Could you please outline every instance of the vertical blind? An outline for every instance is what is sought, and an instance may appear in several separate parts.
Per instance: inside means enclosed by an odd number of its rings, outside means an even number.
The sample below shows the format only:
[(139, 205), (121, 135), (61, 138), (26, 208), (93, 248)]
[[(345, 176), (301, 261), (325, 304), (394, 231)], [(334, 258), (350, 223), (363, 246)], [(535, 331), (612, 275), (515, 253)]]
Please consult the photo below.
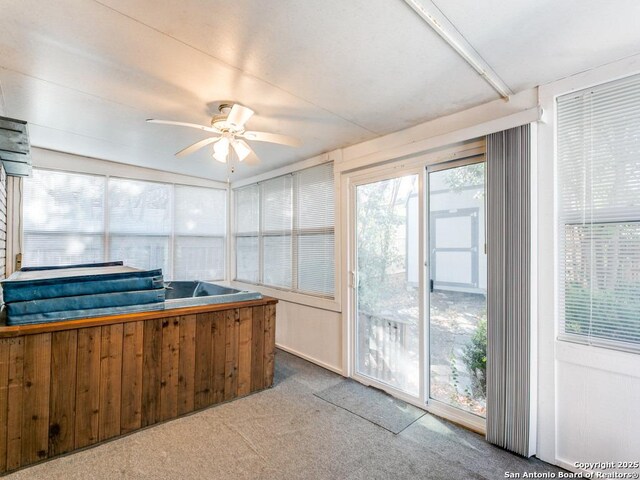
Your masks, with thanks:
[(203, 280), (223, 280), (225, 269), (226, 195), (225, 190), (34, 169), (32, 177), (24, 180), (24, 266), (58, 265), (116, 260), (122, 260), (128, 265), (145, 269), (162, 268), (166, 279)]
[(532, 386), (531, 362), (532, 354), (531, 289), (531, 129), (530, 125), (524, 125), (487, 136), (487, 309), (487, 350), (486, 355), (487, 411), (486, 437), (488, 441), (509, 450), (528, 457), (535, 453), (535, 442), (531, 440), (535, 422), (532, 407)]
[(334, 251), (334, 212), (335, 208), (333, 166), (329, 163), (240, 188), (234, 191), (235, 200), (236, 280), (269, 286), (312, 295), (327, 297), (334, 297), (335, 258)]
[(560, 338), (612, 348), (640, 351), (640, 74), (624, 79), (559, 97), (557, 103), (558, 203), (559, 234)]

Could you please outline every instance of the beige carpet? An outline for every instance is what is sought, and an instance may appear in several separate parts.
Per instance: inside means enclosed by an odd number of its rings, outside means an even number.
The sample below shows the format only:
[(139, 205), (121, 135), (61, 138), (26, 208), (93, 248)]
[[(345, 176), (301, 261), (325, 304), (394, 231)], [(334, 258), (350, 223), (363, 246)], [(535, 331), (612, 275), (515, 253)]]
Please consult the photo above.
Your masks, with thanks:
[(276, 384), (272, 389), (144, 430), (123, 438), (19, 471), (5, 477), (10, 480), (95, 479), (324, 479), (504, 479), (504, 472), (559, 471), (554, 467), (536, 460), (526, 460), (489, 445), (479, 436), (428, 414), (423, 416), (397, 435), (315, 396), (319, 392), (342, 381), (341, 377), (279, 350), (276, 357)]

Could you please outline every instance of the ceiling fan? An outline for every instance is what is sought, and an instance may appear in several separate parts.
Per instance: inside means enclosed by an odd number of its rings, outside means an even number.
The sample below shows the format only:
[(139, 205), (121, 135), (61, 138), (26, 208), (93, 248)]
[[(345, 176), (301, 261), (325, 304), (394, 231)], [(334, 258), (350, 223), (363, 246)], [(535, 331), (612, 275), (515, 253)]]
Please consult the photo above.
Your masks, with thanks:
[(284, 135), (264, 132), (245, 130), (245, 124), (254, 115), (254, 111), (247, 107), (237, 104), (222, 103), (218, 108), (219, 114), (212, 116), (210, 126), (175, 121), (151, 119), (146, 120), (150, 123), (174, 125), (199, 129), (215, 135), (197, 142), (176, 153), (176, 157), (182, 157), (190, 154), (213, 143), (213, 158), (222, 163), (227, 163), (232, 149), (240, 163), (251, 155), (252, 163), (257, 164), (259, 160), (255, 153), (245, 140), (280, 144), (294, 147), (300, 145), (299, 141), (292, 137)]

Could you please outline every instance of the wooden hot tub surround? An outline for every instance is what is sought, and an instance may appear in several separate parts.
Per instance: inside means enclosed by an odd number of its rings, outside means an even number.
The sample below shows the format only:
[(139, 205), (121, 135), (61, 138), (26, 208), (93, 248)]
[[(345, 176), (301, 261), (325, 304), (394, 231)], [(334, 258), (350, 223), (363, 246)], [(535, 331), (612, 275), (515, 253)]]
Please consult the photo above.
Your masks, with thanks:
[(265, 299), (228, 304), (211, 305), (33, 325), (0, 327), (0, 474), (82, 448), (225, 401), (270, 387), (273, 383), (275, 343), (275, 299)]

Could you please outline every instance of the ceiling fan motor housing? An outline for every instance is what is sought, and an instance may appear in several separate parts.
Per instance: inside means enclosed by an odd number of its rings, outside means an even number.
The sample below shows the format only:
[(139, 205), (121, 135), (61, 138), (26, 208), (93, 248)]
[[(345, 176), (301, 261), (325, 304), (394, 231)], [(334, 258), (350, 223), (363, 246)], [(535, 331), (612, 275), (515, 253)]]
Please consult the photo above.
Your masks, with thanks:
[(228, 116), (233, 106), (229, 104), (221, 104), (219, 107), (219, 114), (213, 116), (211, 120), (211, 127), (217, 130), (220, 134), (229, 133), (235, 135), (243, 133), (246, 129), (242, 126), (238, 126), (234, 124), (227, 121)]

